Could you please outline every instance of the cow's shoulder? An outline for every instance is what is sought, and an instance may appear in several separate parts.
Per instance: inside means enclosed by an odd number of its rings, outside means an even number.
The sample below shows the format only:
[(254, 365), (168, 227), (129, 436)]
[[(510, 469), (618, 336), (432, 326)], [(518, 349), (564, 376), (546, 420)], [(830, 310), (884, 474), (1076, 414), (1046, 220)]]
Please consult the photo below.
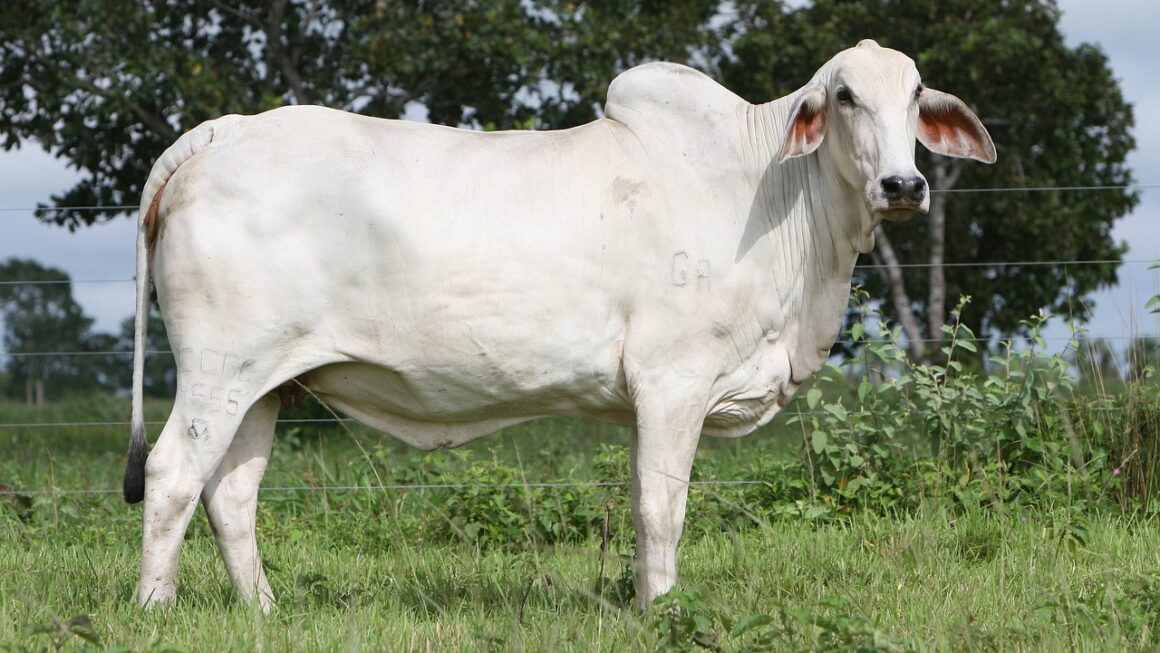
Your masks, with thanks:
[(684, 65), (664, 62), (655, 62), (634, 67), (617, 76), (610, 85), (605, 108), (605, 116), (635, 129), (655, 125), (659, 122), (671, 125), (687, 124), (692, 128), (703, 129), (710, 124), (735, 117), (740, 109), (746, 105), (745, 101), (703, 73)]

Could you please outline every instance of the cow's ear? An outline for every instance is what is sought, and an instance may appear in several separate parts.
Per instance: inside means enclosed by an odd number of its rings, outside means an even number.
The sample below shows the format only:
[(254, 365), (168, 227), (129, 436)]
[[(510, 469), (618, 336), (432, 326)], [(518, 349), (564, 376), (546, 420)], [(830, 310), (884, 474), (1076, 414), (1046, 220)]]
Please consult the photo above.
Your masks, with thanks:
[(789, 158), (810, 154), (818, 148), (824, 138), (826, 125), (826, 90), (819, 82), (813, 82), (801, 90), (795, 100), (789, 113), (782, 144), (777, 156), (779, 164)]
[(932, 152), (949, 156), (974, 159), (986, 163), (994, 163), (996, 159), (996, 150), (991, 138), (979, 119), (958, 97), (928, 88), (923, 88), (919, 93), (918, 140)]

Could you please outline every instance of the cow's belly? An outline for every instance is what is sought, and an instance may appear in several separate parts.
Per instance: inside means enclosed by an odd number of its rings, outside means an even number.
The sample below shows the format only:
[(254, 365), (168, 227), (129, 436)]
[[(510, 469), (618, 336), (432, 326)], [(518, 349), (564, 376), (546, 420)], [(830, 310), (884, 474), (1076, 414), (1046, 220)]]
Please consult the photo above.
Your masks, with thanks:
[(337, 363), (318, 368), (304, 375), (307, 387), (325, 403), (369, 426), (424, 450), (457, 446), (508, 426), (540, 417), (565, 415), (587, 417), (623, 424), (632, 424), (632, 414), (621, 392), (600, 382), (596, 377), (572, 379), (565, 382), (558, 378), (544, 380), (503, 378), (486, 370), (449, 370), (444, 373), (438, 369), (392, 368), (366, 363)]

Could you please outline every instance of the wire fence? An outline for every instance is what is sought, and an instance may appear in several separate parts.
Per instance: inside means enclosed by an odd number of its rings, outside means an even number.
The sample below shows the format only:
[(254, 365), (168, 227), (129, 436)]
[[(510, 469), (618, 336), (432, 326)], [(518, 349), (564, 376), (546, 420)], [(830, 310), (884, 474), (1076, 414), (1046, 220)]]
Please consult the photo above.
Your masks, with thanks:
[[(1088, 266), (1156, 264), (1156, 259), (1094, 259), (1092, 260), (1037, 260), (1003, 261), (947, 262), (937, 264), (928, 262), (914, 263), (901, 263), (896, 265), (880, 264), (859, 264), (855, 266), (856, 270), (884, 269), (894, 267), (902, 269), (957, 268), (986, 268)], [(82, 279), (78, 280), (66, 279), (38, 280), (0, 280), (0, 286), (76, 285), (117, 283), (124, 284), (136, 283), (134, 277), (113, 279)]]
[[(37, 428), (109, 428), (118, 427), (129, 428), (130, 424), (127, 420), (113, 420), (109, 421), (71, 421), (49, 422), (8, 422), (0, 423), (0, 429)], [(332, 424), (359, 423), (354, 418), (310, 418), (292, 419), (277, 419), (277, 424), (283, 425), (306, 424)], [(781, 411), (778, 416), (799, 417), (820, 414), (819, 412), (806, 412), (802, 411), (792, 412)], [(162, 426), (165, 421), (145, 421), (145, 426)]]
[[(955, 262), (936, 264), (940, 267), (951, 268), (988, 267), (1096, 266), (1111, 265), (1156, 265), (1157, 261), (1150, 259), (1093, 259), (1089, 260), (1040, 260)], [(0, 358), (19, 359), (58, 357), (108, 357), (129, 356), (133, 353), (127, 350), (77, 351), (46, 351), (0, 352)], [(114, 279), (44, 280), (0, 280), (0, 287), (28, 285), (87, 284), (134, 283), (134, 278)], [(1084, 335), (1088, 340), (1123, 341), (1140, 339), (1147, 340), (1160, 340), (1160, 335), (1122, 335)], [(935, 268), (933, 263), (904, 263), (896, 267), (908, 269)], [(1042, 339), (1048, 342), (1067, 342), (1074, 338), (1067, 336), (1049, 336)], [(856, 269), (876, 269), (892, 267), (884, 264), (865, 264), (856, 266)], [(146, 352), (148, 356), (173, 355), (171, 350), (154, 350)], [(867, 339), (868, 344), (884, 344), (892, 342), (890, 338)], [(920, 344), (942, 343), (942, 339), (920, 339)], [(976, 191), (981, 191), (986, 189), (970, 189)], [(991, 189), (997, 191), (1009, 189)]]
[[(0, 352), (0, 359), (8, 358), (15, 359), (82, 357), (132, 357), (133, 351), (44, 351), (22, 352)], [(1155, 341), (1160, 340), (1160, 335), (1139, 334), (1135, 335), (1112, 335), (1094, 336), (1084, 334), (1083, 339), (1090, 342), (1100, 341), (1112, 342)], [(1040, 340), (1051, 343), (1070, 342), (1077, 339), (1070, 336), (1039, 336)], [(858, 343), (872, 345), (898, 343), (894, 340), (889, 338), (870, 338), (863, 340)], [(147, 357), (164, 356), (172, 356), (174, 352), (167, 350), (158, 350), (145, 353)], [(945, 339), (922, 338), (915, 341), (922, 344), (931, 344), (946, 343)], [(1021, 340), (1017, 338), (1000, 338), (995, 341), (1001, 343)], [(979, 342), (988, 342), (981, 338)]]
[[(628, 487), (628, 482), (588, 481), (563, 481), (557, 482), (483, 483), (414, 483), (322, 486), (316, 485), (263, 487), (258, 490), (260, 494), (274, 493), (279, 494), (304, 493), (339, 493), (401, 491), (461, 490), (482, 489), (504, 490), (515, 489), (541, 489), (560, 490), (580, 488), (595, 488)], [(27, 490), (0, 489), (0, 497), (53, 497), (87, 495), (118, 495), (122, 493), (121, 488), (39, 488)], [(769, 481), (753, 480), (715, 480), (699, 481), (688, 481), (689, 487), (728, 487), (765, 485)]]
[[(1078, 192), (1123, 190), (1136, 191), (1151, 190), (1160, 188), (1160, 184), (1128, 184), (1124, 185), (1088, 185), (1066, 186), (1022, 186), (975, 188), (931, 189), (931, 194), (1006, 193)], [(0, 212), (51, 212), (74, 211), (132, 211), (140, 209), (138, 205), (76, 205), (71, 206), (7, 207), (0, 207)]]
[[(130, 357), (134, 353), (130, 350), (103, 350), (101, 351), (40, 351), (18, 352), (0, 352), (0, 359), (8, 358), (16, 359), (80, 357)], [(1090, 341), (1097, 341), (1118, 342), (1142, 340), (1148, 341), (1155, 340), (1160, 340), (1160, 335), (1149, 335), (1145, 334), (1131, 335), (1108, 335), (1094, 336), (1084, 334), (1083, 339)], [(898, 342), (890, 338), (868, 338), (859, 341), (859, 344), (888, 344)], [(1039, 336), (1044, 342), (1070, 342), (1077, 339), (1070, 336)], [(172, 356), (173, 352), (169, 350), (154, 350), (145, 352), (147, 357), (166, 356)], [(945, 339), (922, 338), (915, 341), (922, 344), (934, 344), (946, 342)], [(998, 338), (997, 342), (1001, 343), (1010, 340), (1020, 340), (1016, 338)]]
[[(1022, 267), (1041, 266), (1122, 264), (1126, 265), (1157, 264), (1151, 259), (1133, 259), (1121, 260), (1101, 259), (1095, 260), (1012, 261), (945, 263), (942, 267), (1002, 267), (1017, 266)], [(132, 355), (132, 350), (101, 350), (97, 351), (79, 350), (57, 350), (53, 351), (30, 351), (12, 352), (0, 351), (0, 359), (60, 358), (65, 357), (127, 357)], [(63, 284), (87, 284), (134, 283), (134, 278), (120, 279), (42, 280), (0, 280), (0, 286)], [(1092, 341), (1160, 340), (1160, 335), (1135, 334), (1131, 335), (1115, 334), (1100, 335), (1082, 334), (1085, 339)], [(1076, 339), (1071, 336), (1046, 336), (1041, 339), (1047, 342), (1068, 342)], [(146, 356), (173, 356), (172, 350), (148, 350)], [(890, 338), (871, 338), (866, 340), (866, 344), (886, 344), (895, 341)], [(897, 266), (904, 268), (928, 268), (933, 266), (929, 263), (911, 263)], [(918, 340), (922, 344), (935, 344), (944, 340), (927, 338)], [(858, 265), (859, 269), (872, 269), (888, 267), (884, 265)], [(1009, 340), (1000, 337), (999, 341)]]

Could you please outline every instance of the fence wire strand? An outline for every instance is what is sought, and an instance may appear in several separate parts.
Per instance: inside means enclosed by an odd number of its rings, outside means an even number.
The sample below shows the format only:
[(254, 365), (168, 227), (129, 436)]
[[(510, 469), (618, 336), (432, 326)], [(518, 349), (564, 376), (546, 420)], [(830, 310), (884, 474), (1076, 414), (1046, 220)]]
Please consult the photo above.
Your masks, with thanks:
[[(854, 269), (867, 270), (895, 267), (903, 269), (918, 269), (938, 267), (945, 268), (969, 268), (973, 267), (990, 268), (1061, 266), (1132, 265), (1157, 263), (1154, 259), (1127, 259), (1123, 260), (1105, 259), (1093, 259), (1089, 260), (1045, 260), (999, 261), (949, 262), (937, 264), (927, 262), (913, 263), (901, 263), (894, 266), (886, 264), (857, 264)], [(76, 285), (116, 283), (128, 284), (136, 282), (134, 277), (112, 279), (14, 280), (1, 280), (0, 286), (24, 286), (72, 284)]]
[[(1011, 187), (932, 189), (931, 194), (1005, 193), (1030, 192), (1076, 192), (1099, 191), (1134, 190), (1150, 190), (1160, 188), (1158, 184), (1127, 184), (1125, 185), (1100, 185)], [(52, 212), (75, 211), (132, 211), (140, 209), (138, 205), (78, 205), (74, 206), (5, 207), (0, 207), (0, 212)]]
[[(21, 352), (0, 352), (0, 359), (7, 357), (17, 359), (61, 357), (122, 356), (130, 356), (134, 353), (130, 350), (123, 351), (101, 350), (99, 351), (43, 351)], [(1082, 339), (1088, 342), (1109, 341), (1160, 340), (1160, 335), (1116, 335), (1098, 336), (1085, 334)], [(888, 338), (870, 338), (857, 343), (874, 345), (897, 343), (898, 341)], [(1044, 342), (1068, 342), (1078, 338), (1068, 336), (1039, 336)], [(163, 356), (172, 356), (173, 352), (169, 350), (153, 350), (145, 352), (148, 357)], [(922, 344), (946, 343), (947, 339), (936, 339), (926, 338), (916, 341)], [(1022, 340), (1017, 338), (1000, 338), (995, 341), (1000, 344), (1011, 340)], [(993, 342), (987, 339), (980, 339), (976, 342)]]
[[(378, 484), (335, 486), (278, 486), (259, 489), (259, 493), (347, 493), (360, 492), (489, 489), (497, 490), (530, 488), (545, 489), (563, 489), (605, 487), (628, 487), (628, 482), (586, 481), (565, 481), (559, 482), (485, 483)], [(100, 495), (121, 494), (121, 488), (40, 488), (23, 490), (22, 489), (0, 489), (0, 497), (22, 497)], [(706, 481), (691, 481), (687, 484), (691, 487), (752, 486), (768, 483), (760, 480), (710, 480)]]

